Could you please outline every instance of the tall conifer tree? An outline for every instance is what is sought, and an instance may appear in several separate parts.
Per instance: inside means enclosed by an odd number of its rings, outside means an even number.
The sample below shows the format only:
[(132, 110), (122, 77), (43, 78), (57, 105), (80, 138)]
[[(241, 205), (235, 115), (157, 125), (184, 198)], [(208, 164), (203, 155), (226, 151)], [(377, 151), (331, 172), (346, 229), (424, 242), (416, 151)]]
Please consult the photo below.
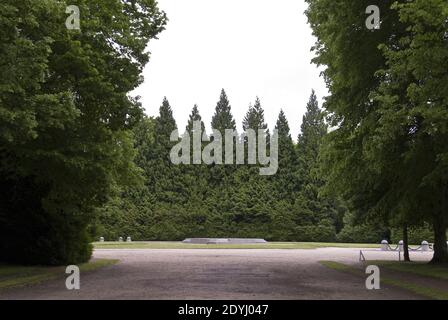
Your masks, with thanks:
[(189, 116), (188, 122), (186, 127), (186, 131), (191, 135), (192, 135), (193, 129), (193, 122), (196, 121), (201, 121), (201, 129), (203, 134), (205, 131), (205, 126), (202, 120), (202, 118), (199, 112), (198, 106), (195, 104)]
[(236, 129), (236, 125), (235, 121), (231, 112), (231, 106), (228, 99), (227, 95), (224, 89), (222, 89), (219, 100), (216, 106), (215, 110), (215, 114), (213, 115), (211, 124), (213, 129), (219, 130), (223, 136), (224, 134), (224, 129)]
[(295, 208), (297, 215), (297, 223), (303, 227), (302, 231), (308, 233), (302, 240), (309, 241), (318, 234), (315, 227), (320, 228), (321, 232), (318, 240), (323, 241), (334, 241), (336, 234), (336, 226), (343, 217), (339, 215), (339, 211), (334, 207), (334, 201), (329, 198), (322, 197), (319, 193), (325, 182), (320, 172), (319, 158), (319, 152), (324, 137), (327, 133), (327, 127), (322, 110), (319, 107), (315, 92), (312, 90), (306, 109), (301, 126), (301, 133), (299, 134), (297, 147), (298, 157), (298, 174), (300, 181), (300, 190), (297, 197)]

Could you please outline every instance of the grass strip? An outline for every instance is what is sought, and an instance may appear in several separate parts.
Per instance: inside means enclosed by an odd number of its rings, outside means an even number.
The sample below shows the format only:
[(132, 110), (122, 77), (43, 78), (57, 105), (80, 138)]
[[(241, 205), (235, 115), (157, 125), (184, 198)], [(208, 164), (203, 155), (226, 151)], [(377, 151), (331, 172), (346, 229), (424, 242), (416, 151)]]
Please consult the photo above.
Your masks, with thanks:
[[(2, 289), (32, 285), (65, 276), (65, 267), (28, 266), (0, 265), (0, 289)], [(112, 259), (97, 259), (86, 263), (80, 264), (79, 267), (81, 272), (90, 272), (116, 263), (120, 260)]]
[(433, 265), (426, 262), (408, 262), (386, 261), (373, 261), (372, 263), (386, 268), (391, 270), (408, 273), (414, 274), (427, 277), (434, 278), (442, 280), (448, 280), (448, 266), (444, 265)]
[[(401, 288), (412, 292), (423, 297), (439, 300), (448, 300), (448, 292), (439, 289), (422, 286), (411, 282), (399, 280), (388, 277), (381, 276), (381, 283)], [(346, 272), (363, 277), (367, 275), (361, 270), (352, 266), (337, 262), (333, 261), (319, 261), (319, 263), (327, 267), (337, 271)], [(371, 264), (375, 264), (373, 261)], [(379, 263), (376, 265), (380, 265)]]
[(380, 244), (358, 244), (336, 243), (326, 243), (304, 242), (269, 242), (265, 244), (188, 244), (180, 242), (162, 242), (159, 241), (155, 242), (94, 242), (94, 248), (99, 249), (312, 249), (329, 247), (350, 248), (378, 248)]

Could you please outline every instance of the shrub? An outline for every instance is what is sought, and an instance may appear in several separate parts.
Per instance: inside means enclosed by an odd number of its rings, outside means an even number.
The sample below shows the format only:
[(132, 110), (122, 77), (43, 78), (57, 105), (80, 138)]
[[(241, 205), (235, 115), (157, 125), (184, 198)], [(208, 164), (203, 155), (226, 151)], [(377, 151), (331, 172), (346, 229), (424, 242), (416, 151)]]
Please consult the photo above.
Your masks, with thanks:
[[(409, 244), (420, 245), (422, 241), (434, 242), (434, 233), (431, 227), (427, 224), (419, 227), (412, 227), (408, 228), (408, 238)], [(403, 232), (401, 228), (391, 228), (391, 242), (396, 243), (403, 239)]]

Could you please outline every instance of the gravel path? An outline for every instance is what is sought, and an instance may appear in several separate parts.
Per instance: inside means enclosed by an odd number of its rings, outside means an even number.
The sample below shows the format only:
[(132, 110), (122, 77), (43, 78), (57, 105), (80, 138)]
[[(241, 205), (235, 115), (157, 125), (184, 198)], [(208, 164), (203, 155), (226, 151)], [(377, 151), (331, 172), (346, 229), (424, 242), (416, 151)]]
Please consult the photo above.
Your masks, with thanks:
[[(331, 260), (354, 264), (358, 261), (359, 249), (333, 248), (324, 248), (311, 250), (225, 249), (171, 249), (95, 250), (94, 258), (120, 258), (120, 263), (99, 270), (81, 275), (81, 290), (69, 291), (65, 288), (65, 278), (51, 281), (35, 286), (0, 291), (0, 299), (418, 299), (421, 298), (401, 289), (382, 286), (382, 290), (370, 291), (365, 289), (364, 278), (326, 268), (317, 262), (323, 260)], [(381, 259), (396, 259), (396, 253), (387, 253), (366, 249), (364, 254), (368, 260)], [(422, 254), (412, 259), (430, 259), (430, 255)]]

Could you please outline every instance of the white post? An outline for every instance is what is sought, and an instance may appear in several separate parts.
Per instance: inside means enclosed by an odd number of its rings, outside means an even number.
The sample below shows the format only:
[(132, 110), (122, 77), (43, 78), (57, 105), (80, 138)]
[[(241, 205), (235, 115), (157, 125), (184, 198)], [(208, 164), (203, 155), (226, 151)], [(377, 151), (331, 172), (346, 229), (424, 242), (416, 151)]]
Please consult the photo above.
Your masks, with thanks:
[(366, 261), (366, 260), (363, 254), (362, 250), (360, 250), (359, 261), (361, 262), (362, 261)]

